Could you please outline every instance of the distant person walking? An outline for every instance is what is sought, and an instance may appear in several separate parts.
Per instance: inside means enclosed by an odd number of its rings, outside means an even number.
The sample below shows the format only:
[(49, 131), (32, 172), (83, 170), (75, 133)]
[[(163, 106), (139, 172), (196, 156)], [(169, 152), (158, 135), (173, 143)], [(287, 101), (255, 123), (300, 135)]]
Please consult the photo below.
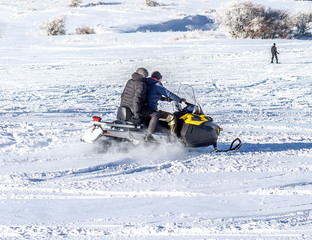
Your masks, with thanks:
[(274, 42), (273, 45), (271, 48), (271, 52), (272, 56), (271, 58), (271, 62), (272, 64), (275, 56), (276, 62), (277, 63), (278, 63), (278, 59), (277, 54), (279, 54), (279, 52), (277, 52), (276, 44)]

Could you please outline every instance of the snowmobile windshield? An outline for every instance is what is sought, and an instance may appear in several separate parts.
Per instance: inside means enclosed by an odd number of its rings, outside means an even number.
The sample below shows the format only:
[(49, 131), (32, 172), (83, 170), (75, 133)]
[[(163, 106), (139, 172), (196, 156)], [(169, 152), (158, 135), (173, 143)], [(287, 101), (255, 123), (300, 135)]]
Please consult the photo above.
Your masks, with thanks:
[[(202, 113), (201, 108), (201, 107), (197, 101), (195, 96), (195, 92), (192, 86), (185, 84), (184, 84), (179, 87), (178, 94), (179, 97), (186, 99), (187, 102), (186, 107), (184, 103), (175, 103), (175, 110), (188, 112), (189, 113)], [(181, 105), (184, 104), (184, 106)]]
[(178, 92), (178, 96), (182, 98), (185, 98), (188, 103), (195, 105), (197, 105), (197, 103), (194, 90), (192, 86), (185, 84), (184, 84), (180, 86)]

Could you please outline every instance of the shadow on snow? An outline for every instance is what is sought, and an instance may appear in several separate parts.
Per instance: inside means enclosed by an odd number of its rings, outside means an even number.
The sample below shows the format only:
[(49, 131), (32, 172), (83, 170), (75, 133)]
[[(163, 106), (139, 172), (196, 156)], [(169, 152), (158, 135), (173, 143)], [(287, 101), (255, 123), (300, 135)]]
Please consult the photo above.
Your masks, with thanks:
[[(47, 178), (27, 178), (31, 182), (40, 182), (50, 180), (67, 176), (76, 176), (93, 173), (100, 173), (102, 174), (94, 177), (110, 177), (138, 173), (146, 171), (157, 171), (165, 169), (172, 167), (172, 163), (168, 162), (159, 165), (159, 164), (147, 166), (133, 165), (135, 160), (131, 158), (125, 158), (118, 161), (111, 162), (90, 167), (73, 170), (68, 170), (56, 173), (55, 176)], [(271, 143), (261, 144), (243, 143), (242, 147), (237, 151), (245, 153), (262, 152), (272, 152), (291, 151), (308, 150), (312, 149), (312, 143)], [(228, 147), (226, 144), (219, 144), (220, 149), (224, 149)]]
[(213, 20), (201, 15), (197, 15), (193, 16), (188, 16), (182, 19), (171, 20), (163, 23), (158, 24), (154, 24), (142, 26), (134, 30), (127, 31), (129, 32), (127, 33), (140, 32), (161, 32), (176, 31), (187, 32), (185, 31), (201, 30), (206, 31), (211, 30), (215, 30), (215, 26)]
[(107, 3), (103, 2), (98, 2), (96, 3), (91, 3), (84, 5), (80, 6), (83, 7), (93, 7), (105, 5), (119, 5), (123, 3), (119, 2), (105, 2)]
[(242, 152), (275, 152), (286, 151), (290, 151), (294, 150), (295, 151), (307, 149), (312, 149), (312, 143), (267, 143), (263, 144), (261, 143), (257, 144), (247, 143), (243, 143), (243, 144), (239, 151)]
[(172, 164), (167, 162), (161, 165), (142, 166), (138, 166), (134, 167), (131, 165), (135, 160), (127, 158), (117, 161), (111, 162), (106, 164), (102, 164), (90, 167), (73, 170), (69, 170), (58, 172), (55, 176), (47, 178), (28, 178), (28, 181), (33, 182), (42, 182), (59, 178), (67, 176), (77, 176), (82, 175), (99, 172), (104, 174), (99, 176), (94, 176), (95, 178), (100, 177), (100, 178), (107, 177), (111, 177), (115, 176), (132, 174), (147, 171), (159, 170), (166, 169), (172, 167)]

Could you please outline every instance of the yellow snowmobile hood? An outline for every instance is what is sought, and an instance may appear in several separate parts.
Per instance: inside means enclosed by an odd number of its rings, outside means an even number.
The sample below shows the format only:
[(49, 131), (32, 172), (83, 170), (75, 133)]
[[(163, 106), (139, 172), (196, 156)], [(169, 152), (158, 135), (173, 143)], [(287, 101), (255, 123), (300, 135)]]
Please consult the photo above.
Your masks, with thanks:
[(182, 119), (183, 119), (186, 124), (196, 125), (198, 126), (202, 124), (204, 122), (210, 121), (210, 118), (208, 116), (202, 115), (192, 114), (188, 113), (179, 118)]

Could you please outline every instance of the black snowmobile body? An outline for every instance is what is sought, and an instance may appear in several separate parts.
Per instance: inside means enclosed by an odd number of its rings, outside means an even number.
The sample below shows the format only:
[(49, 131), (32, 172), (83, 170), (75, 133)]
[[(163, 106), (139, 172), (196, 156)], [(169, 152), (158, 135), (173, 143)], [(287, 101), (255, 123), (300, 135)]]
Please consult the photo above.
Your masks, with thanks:
[[(230, 148), (226, 150), (218, 150), (217, 143), (219, 134), (222, 130), (213, 120), (211, 117), (205, 115), (199, 105), (189, 103), (185, 103), (184, 109), (180, 103), (175, 103), (177, 110), (173, 113), (177, 120), (176, 132), (175, 136), (171, 135), (168, 123), (160, 120), (155, 132), (153, 135), (156, 143), (172, 142), (177, 140), (184, 144), (187, 147), (195, 148), (198, 147), (213, 146), (215, 151), (231, 151), (236, 150), (241, 146), (241, 142), (239, 139), (235, 139), (232, 143)], [(132, 115), (131, 111), (127, 108), (119, 106), (117, 114), (117, 120), (110, 122), (102, 121), (100, 117), (93, 117), (92, 124), (84, 134), (81, 139), (83, 141), (92, 143), (100, 139), (120, 141), (128, 141), (135, 145), (144, 142), (144, 136), (148, 125), (148, 121), (141, 125), (137, 126), (130, 122)], [(234, 148), (233, 146), (234, 142), (238, 142)]]
[(198, 112), (199, 108), (196, 106), (191, 104), (187, 104), (187, 106), (180, 111), (175, 112), (174, 114), (177, 120), (177, 135), (181, 140), (187, 147), (200, 147), (213, 145), (212, 146), (217, 149), (217, 143), (218, 137), (222, 129), (214, 122), (211, 117), (205, 115), (201, 112)]

